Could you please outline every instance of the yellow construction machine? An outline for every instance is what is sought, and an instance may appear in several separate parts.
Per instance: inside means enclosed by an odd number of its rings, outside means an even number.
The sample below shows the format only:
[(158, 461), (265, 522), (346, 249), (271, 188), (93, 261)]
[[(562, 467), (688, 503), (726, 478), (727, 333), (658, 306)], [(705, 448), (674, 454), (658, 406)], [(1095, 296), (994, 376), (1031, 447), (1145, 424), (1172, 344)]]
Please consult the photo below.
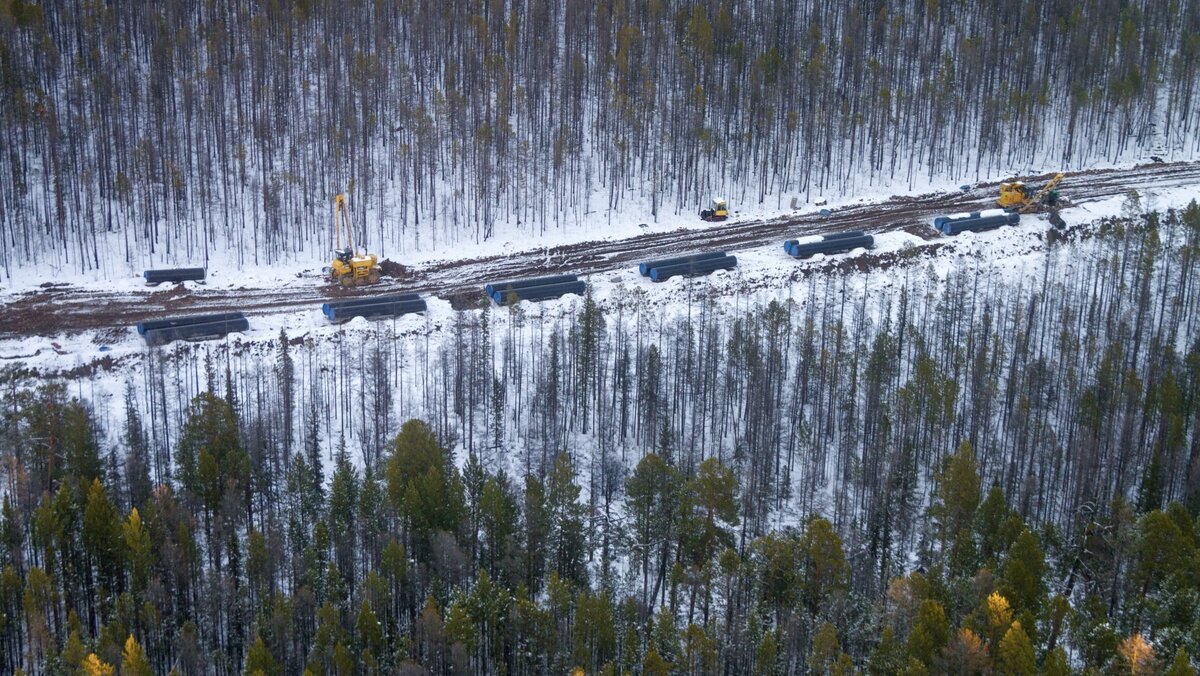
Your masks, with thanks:
[[(355, 251), (350, 228), (350, 220), (345, 195), (339, 193), (335, 199), (335, 228), (336, 248), (334, 252), (334, 259), (329, 268), (329, 280), (345, 287), (360, 285), (373, 284), (380, 281), (381, 272), (376, 255)], [(342, 232), (344, 228), (346, 236), (346, 246), (342, 248)]]
[(1064, 173), (1058, 173), (1039, 189), (1035, 190), (1019, 181), (1001, 183), (998, 203), (1000, 207), (1007, 209), (1015, 209), (1020, 212), (1031, 211), (1036, 207), (1044, 204), (1051, 207), (1058, 201), (1058, 194), (1055, 189), (1064, 177)]
[(1000, 183), (1000, 194), (997, 202), (1000, 207), (1019, 213), (1029, 212), (1044, 206), (1049, 210), (1049, 222), (1056, 228), (1065, 228), (1065, 222), (1059, 214), (1059, 210), (1061, 206), (1059, 195), (1056, 188), (1064, 177), (1063, 173), (1059, 172), (1040, 188), (1035, 190), (1019, 181)]
[(711, 202), (711, 208), (701, 210), (700, 215), (701, 219), (707, 221), (725, 221), (728, 217), (728, 209), (726, 200), (718, 197), (714, 197)]

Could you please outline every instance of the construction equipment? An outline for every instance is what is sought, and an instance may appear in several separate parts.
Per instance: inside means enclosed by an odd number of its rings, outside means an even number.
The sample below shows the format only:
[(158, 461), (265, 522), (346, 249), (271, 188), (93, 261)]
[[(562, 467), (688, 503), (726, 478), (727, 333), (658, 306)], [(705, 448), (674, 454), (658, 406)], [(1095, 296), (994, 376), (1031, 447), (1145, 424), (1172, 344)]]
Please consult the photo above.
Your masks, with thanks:
[[(380, 281), (381, 269), (377, 264), (378, 260), (375, 255), (355, 250), (351, 234), (348, 208), (344, 194), (338, 194), (335, 199), (335, 226), (336, 248), (334, 252), (334, 259), (329, 268), (329, 279), (345, 287), (360, 285), (373, 284)], [(346, 235), (346, 247), (342, 248), (342, 233), (344, 227)]]
[(1059, 195), (1055, 189), (1064, 177), (1064, 173), (1058, 173), (1039, 189), (1035, 190), (1019, 181), (1001, 183), (998, 203), (1000, 207), (1007, 209), (1014, 209), (1020, 213), (1028, 212), (1042, 205), (1052, 207), (1057, 203)]
[(1049, 212), (1049, 221), (1055, 228), (1065, 228), (1065, 222), (1059, 214), (1059, 210), (1061, 206), (1059, 196), (1056, 187), (1064, 177), (1063, 173), (1059, 172), (1040, 188), (1035, 191), (1021, 182), (1015, 182), (1001, 183), (998, 202), (999, 206), (1016, 213), (1023, 213), (1046, 207)]
[(714, 197), (711, 202), (711, 209), (702, 209), (700, 212), (701, 219), (707, 221), (725, 221), (728, 217), (728, 209), (726, 200), (718, 197)]

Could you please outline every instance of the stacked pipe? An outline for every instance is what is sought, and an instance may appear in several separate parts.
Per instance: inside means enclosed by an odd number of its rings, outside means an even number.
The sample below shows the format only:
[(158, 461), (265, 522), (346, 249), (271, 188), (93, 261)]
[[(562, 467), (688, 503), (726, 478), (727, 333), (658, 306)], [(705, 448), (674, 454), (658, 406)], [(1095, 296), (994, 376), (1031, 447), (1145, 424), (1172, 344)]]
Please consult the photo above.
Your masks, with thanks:
[(156, 285), (165, 282), (200, 281), (204, 280), (206, 276), (206, 270), (203, 268), (178, 268), (173, 269), (145, 270), (143, 275), (147, 285)]
[(648, 277), (653, 281), (660, 282), (675, 276), (689, 276), (706, 275), (717, 270), (731, 269), (737, 265), (737, 258), (729, 255), (722, 251), (643, 262), (639, 266), (639, 271), (641, 275)]
[(861, 231), (846, 231), (824, 235), (822, 239), (803, 243), (795, 239), (785, 241), (784, 245), (786, 253), (797, 258), (806, 258), (819, 253), (826, 254), (839, 253), (852, 250), (856, 248), (873, 248), (873, 237)]
[(1015, 225), (1019, 223), (1020, 215), (1015, 212), (1010, 212), (1000, 209), (994, 209), (981, 212), (962, 213), (945, 216), (939, 216), (934, 219), (934, 227), (946, 235), (956, 235), (966, 231), (982, 231), (994, 229), (1007, 225)]
[(225, 313), (145, 321), (137, 323), (137, 330), (148, 345), (154, 346), (167, 344), (173, 341), (183, 339), (194, 340), (220, 337), (232, 332), (240, 332), (248, 330), (249, 324), (243, 313), (239, 312)]
[(538, 301), (558, 298), (566, 294), (584, 295), (586, 285), (574, 275), (559, 275), (546, 277), (509, 281), (485, 285), (485, 293), (498, 305), (504, 306), (517, 300)]
[(379, 296), (326, 303), (322, 305), (322, 312), (330, 322), (343, 322), (356, 317), (370, 318), (396, 316), (413, 313), (426, 312), (427, 303), (416, 294), (402, 294), (389, 296)]

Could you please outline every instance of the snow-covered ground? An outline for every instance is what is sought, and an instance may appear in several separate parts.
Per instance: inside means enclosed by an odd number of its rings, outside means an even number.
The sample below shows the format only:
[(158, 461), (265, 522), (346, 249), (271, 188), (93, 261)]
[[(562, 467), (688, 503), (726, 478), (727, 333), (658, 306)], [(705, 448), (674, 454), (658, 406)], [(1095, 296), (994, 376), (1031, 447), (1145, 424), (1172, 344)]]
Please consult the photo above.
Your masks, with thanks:
[[(171, 363), (175, 376), (173, 400), (186, 402), (204, 386), (205, 359), (222, 366), (235, 360), (234, 372), (257, 378), (271, 369), (281, 330), (304, 344), (293, 351), (299, 369), (326, 369), (347, 359), (361, 367), (371, 346), (385, 344), (391, 352), (392, 421), (431, 415), (429, 383), (422, 383), (422, 365), (436, 358), (436, 349), (453, 338), (458, 315), (446, 299), (428, 298), (429, 312), (376, 322), (359, 318), (342, 325), (329, 325), (316, 305), (304, 309), (250, 316), (251, 330), (204, 343), (176, 343), (160, 348), (147, 348), (133, 327), (0, 341), (0, 365), (20, 363), (47, 378), (60, 378), (68, 382), (72, 393), (90, 401), (113, 444), (122, 427), (124, 394), (127, 384), (147, 397), (148, 371)], [(695, 279), (677, 278), (655, 284), (632, 267), (590, 276), (587, 281), (611, 324), (618, 315), (636, 321), (668, 322), (675, 318), (704, 313), (733, 314), (774, 301), (809, 302), (798, 281), (807, 275), (822, 275), (838, 281), (830, 288), (859, 304), (902, 283), (906, 275), (946, 275), (966, 267), (984, 278), (1012, 280), (1033, 275), (1045, 262), (1046, 217), (1025, 215), (1018, 226), (927, 240), (902, 230), (877, 235), (871, 264), (863, 271), (837, 269), (831, 264), (862, 256), (864, 250), (797, 261), (784, 253), (782, 243), (737, 252), (738, 268)], [(522, 303), (520, 326), (513, 325), (515, 315), (505, 307), (490, 310), (491, 331), (496, 340), (515, 331), (533, 340), (559, 327), (564, 332), (583, 304), (577, 296), (535, 304)], [(1063, 210), (1062, 215), (1070, 227), (1122, 212), (1125, 198), (1115, 197)], [(1198, 189), (1186, 187), (1143, 194), (1142, 207), (1147, 209), (1179, 208), (1200, 197)], [(265, 284), (276, 278), (284, 287), (295, 279), (276, 271), (277, 277), (259, 278)], [(1075, 255), (1088, 255), (1089, 242), (1071, 243)], [(352, 457), (362, 457), (355, 436), (348, 438)], [(503, 368), (501, 350), (493, 350), (495, 369)], [(333, 431), (327, 431), (325, 448), (332, 448)], [(343, 421), (326, 429), (347, 429)], [(209, 285), (223, 283), (217, 273)]]
[[(136, 289), (144, 287), (141, 275), (144, 269), (172, 267), (207, 267), (207, 288), (266, 287), (286, 285), (300, 276), (318, 274), (329, 261), (329, 248), (310, 246), (304, 250), (291, 252), (267, 266), (255, 261), (252, 241), (226, 241), (219, 234), (207, 249), (188, 252), (181, 250), (151, 252), (130, 247), (125, 234), (120, 230), (98, 234), (99, 268), (84, 269), (74, 260), (40, 260), (35, 267), (15, 262), (17, 271), (9, 276), (0, 274), (0, 304), (13, 294), (29, 291), (47, 282), (70, 284), (79, 288)], [(408, 266), (420, 267), (465, 257), (501, 256), (536, 248), (543, 249), (589, 241), (617, 241), (649, 233), (711, 229), (713, 225), (699, 220), (695, 213), (660, 210), (657, 218), (652, 215), (649, 202), (633, 192), (624, 198), (620, 212), (606, 210), (607, 189), (596, 188), (580, 221), (564, 220), (542, 234), (529, 234), (519, 222), (497, 222), (494, 237), (477, 242), (459, 239), (437, 241), (427, 236), (422, 243), (397, 241), (380, 246), (378, 232), (358, 233), (358, 241), (382, 256)], [(864, 183), (856, 180), (847, 187), (852, 193), (811, 195), (771, 194), (760, 202), (730, 203), (732, 221), (751, 221), (804, 216), (857, 205), (881, 203), (896, 195), (921, 195), (956, 191), (964, 181), (938, 176), (930, 177), (916, 173), (911, 178), (898, 176), (891, 180), (876, 177)], [(1007, 172), (979, 176), (974, 181), (995, 181), (1015, 176), (1045, 173), (1041, 168), (1013, 167)], [(1102, 163), (1076, 169), (1123, 169), (1135, 166), (1134, 158), (1118, 163)], [(365, 220), (369, 224), (390, 222), (392, 215), (368, 211)], [(435, 230), (436, 222), (425, 226)], [(1171, 159), (1188, 160), (1190, 156)]]

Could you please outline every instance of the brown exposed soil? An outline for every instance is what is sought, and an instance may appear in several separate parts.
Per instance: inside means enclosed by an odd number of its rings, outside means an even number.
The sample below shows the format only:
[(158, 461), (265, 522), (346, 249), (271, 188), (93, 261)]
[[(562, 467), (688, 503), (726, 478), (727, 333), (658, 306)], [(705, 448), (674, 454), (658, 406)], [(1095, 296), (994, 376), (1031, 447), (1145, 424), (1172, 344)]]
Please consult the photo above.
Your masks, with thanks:
[[(583, 276), (628, 267), (645, 260), (704, 250), (738, 251), (778, 243), (787, 238), (859, 229), (871, 234), (900, 230), (931, 241), (942, 237), (928, 224), (936, 214), (993, 208), (997, 183), (986, 183), (965, 191), (894, 197), (883, 203), (855, 205), (833, 210), (829, 215), (806, 214), (751, 221), (729, 221), (706, 228), (648, 233), (618, 241), (590, 241), (491, 256), (440, 261), (415, 269), (387, 259), (380, 263), (384, 276), (378, 285), (344, 289), (315, 274), (304, 275), (285, 287), (223, 289), (189, 288), (182, 284), (151, 292), (87, 290), (49, 281), (36, 291), (20, 295), (4, 307), (6, 321), (0, 329), (0, 337), (56, 334), (83, 330), (112, 329), (114, 339), (137, 322), (166, 315), (214, 313), (236, 309), (252, 315), (284, 311), (348, 296), (413, 292), (447, 298), (456, 309), (478, 308), (487, 301), (480, 288), (492, 280), (567, 273)], [(1091, 170), (1068, 173), (1061, 187), (1075, 204), (1126, 194), (1129, 190), (1200, 183), (1200, 163), (1144, 164), (1131, 170)], [(834, 259), (821, 266), (805, 266), (799, 273), (885, 269), (941, 248), (937, 244), (895, 252), (873, 253)], [(1048, 174), (1024, 179), (1033, 182), (1050, 178)]]
[(407, 280), (413, 277), (413, 272), (410, 268), (389, 259), (385, 259), (378, 263), (383, 275), (398, 280)]

